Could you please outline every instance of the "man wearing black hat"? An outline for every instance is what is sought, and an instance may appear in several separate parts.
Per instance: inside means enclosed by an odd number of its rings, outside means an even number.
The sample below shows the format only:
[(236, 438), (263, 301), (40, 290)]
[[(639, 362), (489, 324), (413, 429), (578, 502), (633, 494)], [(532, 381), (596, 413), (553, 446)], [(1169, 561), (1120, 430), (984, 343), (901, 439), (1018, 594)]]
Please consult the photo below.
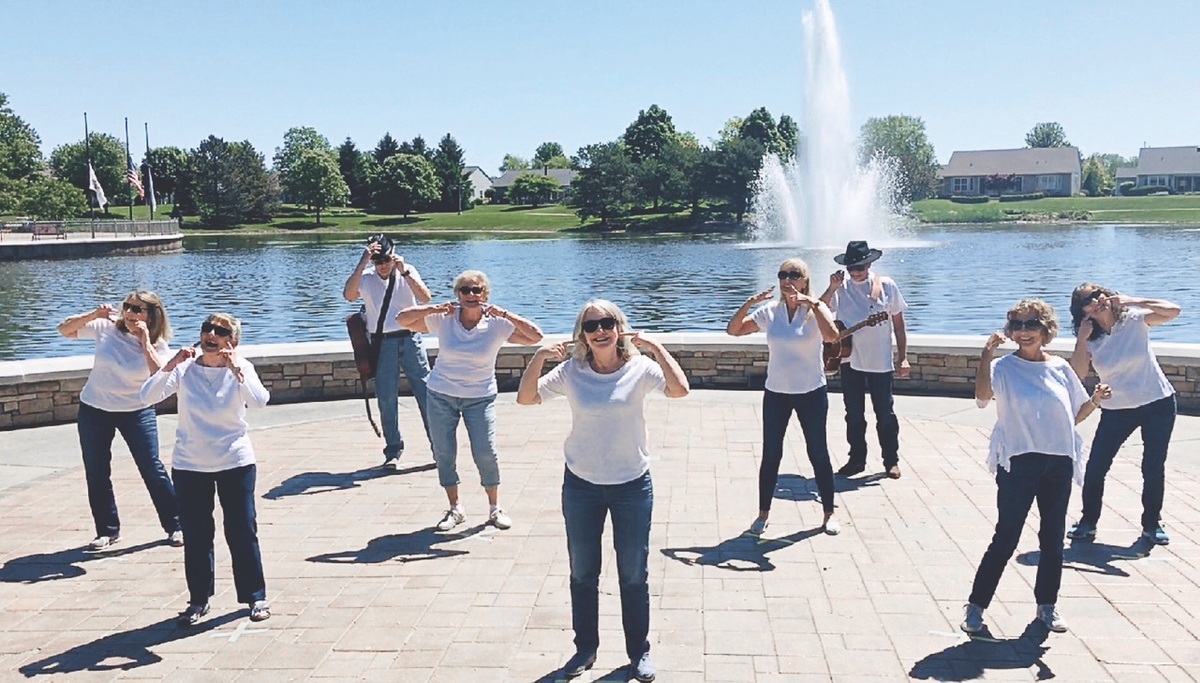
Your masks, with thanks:
[[(835, 256), (834, 260), (849, 272), (849, 279), (841, 269), (830, 275), (830, 285), (821, 297), (836, 314), (837, 319), (849, 327), (867, 320), (874, 314), (886, 312), (887, 316), (882, 324), (864, 327), (853, 334), (851, 354), (840, 366), (841, 385), (846, 413), (849, 460), (837, 473), (841, 476), (852, 476), (865, 471), (867, 454), (865, 409), (866, 393), (870, 394), (876, 420), (876, 429), (888, 478), (898, 479), (901, 475), (899, 465), (899, 423), (894, 411), (893, 390), (893, 375), (903, 378), (908, 376), (907, 343), (903, 312), (908, 306), (892, 278), (870, 273), (870, 265), (882, 255), (881, 249), (870, 249), (866, 241), (850, 241), (845, 253)], [(896, 359), (892, 353), (892, 333), (896, 339)]]
[[(430, 302), (431, 294), (416, 269), (395, 252), (392, 240), (381, 234), (370, 237), (359, 262), (345, 284), (343, 293), (346, 300), (352, 303), (362, 297), (364, 304), (366, 325), (379, 352), (375, 378), (377, 400), (385, 443), (384, 466), (397, 469), (405, 446), (400, 430), (398, 414), (398, 398), (400, 374), (402, 368), (417, 402), (427, 436), (426, 407), (426, 384), (430, 369), (427, 355), (419, 334), (402, 328), (397, 321), (397, 315), (402, 309)], [(374, 266), (370, 269), (366, 268), (369, 261)]]

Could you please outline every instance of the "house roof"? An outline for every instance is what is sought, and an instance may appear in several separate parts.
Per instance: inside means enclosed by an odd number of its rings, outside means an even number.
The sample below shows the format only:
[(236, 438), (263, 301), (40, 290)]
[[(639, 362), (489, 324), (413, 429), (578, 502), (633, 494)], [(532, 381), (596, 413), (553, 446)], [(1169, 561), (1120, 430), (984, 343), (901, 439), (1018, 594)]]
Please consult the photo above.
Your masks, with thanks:
[(480, 167), (476, 166), (464, 166), (463, 171), (464, 173), (469, 175), (478, 172), (482, 174), (490, 180), (492, 180), (491, 176), (487, 173)]
[(492, 187), (509, 187), (517, 177), (525, 173), (540, 174), (548, 175), (558, 181), (561, 186), (570, 186), (572, 182), (578, 175), (577, 171), (570, 169), (515, 169), (504, 172), (504, 174), (492, 182)]
[(1139, 171), (1138, 167), (1120, 167), (1116, 169), (1115, 176), (1117, 180), (1127, 179), (1128, 180), (1136, 179)]
[(1180, 147), (1146, 148), (1140, 149), (1137, 171), (1138, 176), (1150, 175), (1200, 174), (1200, 146), (1184, 146)]
[(941, 169), (941, 177), (950, 177), (1005, 175), (1080, 174), (1081, 166), (1078, 147), (1006, 149), (1002, 150), (954, 151), (948, 164)]

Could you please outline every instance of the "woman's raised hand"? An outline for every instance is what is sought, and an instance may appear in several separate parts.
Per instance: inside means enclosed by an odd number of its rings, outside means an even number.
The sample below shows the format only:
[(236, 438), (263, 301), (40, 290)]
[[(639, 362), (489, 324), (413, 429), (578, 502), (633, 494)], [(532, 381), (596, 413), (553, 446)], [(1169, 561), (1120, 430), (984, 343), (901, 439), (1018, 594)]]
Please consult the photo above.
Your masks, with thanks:
[(118, 316), (118, 307), (107, 303), (103, 303), (96, 308), (93, 314), (93, 319), (104, 319), (115, 320)]
[(145, 346), (150, 346), (150, 335), (146, 321), (136, 320), (128, 325), (131, 331), (137, 335), (139, 341)]
[(752, 305), (760, 303), (769, 299), (773, 296), (775, 287), (773, 286), (765, 290), (756, 294), (746, 301), (748, 304)]
[(483, 311), (484, 315), (486, 315), (497, 318), (508, 318), (509, 312), (501, 307), (491, 304), (484, 304)]
[(1098, 383), (1094, 390), (1091, 398), (1092, 402), (1099, 406), (1101, 402), (1112, 397), (1113, 391), (1109, 385), (1102, 383)]
[(543, 356), (543, 358), (548, 358), (557, 361), (562, 361), (566, 359), (569, 353), (569, 347), (575, 342), (572, 340), (546, 344), (540, 347), (536, 353)]
[(1078, 338), (1085, 339), (1090, 339), (1091, 336), (1094, 330), (1094, 322), (1090, 317), (1086, 317), (1080, 322), (1078, 334)]
[(185, 346), (180, 348), (178, 352), (168, 361), (166, 365), (162, 367), (162, 372), (169, 372), (175, 369), (182, 362), (190, 358), (195, 358), (198, 353), (196, 346)]
[(986, 343), (985, 343), (984, 351), (990, 353), (1006, 341), (1006, 336), (1001, 332), (997, 331), (992, 333)]
[(458, 303), (454, 301), (447, 301), (433, 307), (431, 311), (433, 313), (439, 313), (447, 315), (454, 315), (458, 307)]

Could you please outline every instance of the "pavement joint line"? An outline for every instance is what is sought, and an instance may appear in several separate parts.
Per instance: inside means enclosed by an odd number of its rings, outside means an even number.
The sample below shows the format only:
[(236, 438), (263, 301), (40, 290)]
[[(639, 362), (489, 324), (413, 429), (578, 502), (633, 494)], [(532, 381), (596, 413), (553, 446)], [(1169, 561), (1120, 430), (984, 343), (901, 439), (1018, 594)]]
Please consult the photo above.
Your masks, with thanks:
[(227, 638), (227, 642), (237, 642), (242, 635), (268, 632), (269, 628), (248, 628), (248, 622), (242, 621), (236, 628), (229, 632), (216, 631), (208, 635), (211, 638)]

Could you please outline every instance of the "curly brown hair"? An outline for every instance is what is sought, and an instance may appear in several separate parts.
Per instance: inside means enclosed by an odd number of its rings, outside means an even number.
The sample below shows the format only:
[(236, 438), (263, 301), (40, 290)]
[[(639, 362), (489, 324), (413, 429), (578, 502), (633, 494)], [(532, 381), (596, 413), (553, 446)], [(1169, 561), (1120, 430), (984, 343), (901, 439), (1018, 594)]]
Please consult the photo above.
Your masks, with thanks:
[(1005, 328), (1005, 334), (1009, 336), (1013, 333), (1011, 322), (1016, 318), (1033, 314), (1043, 327), (1044, 343), (1049, 343), (1057, 336), (1059, 329), (1059, 323), (1055, 310), (1051, 305), (1040, 299), (1023, 299), (1008, 310)]

